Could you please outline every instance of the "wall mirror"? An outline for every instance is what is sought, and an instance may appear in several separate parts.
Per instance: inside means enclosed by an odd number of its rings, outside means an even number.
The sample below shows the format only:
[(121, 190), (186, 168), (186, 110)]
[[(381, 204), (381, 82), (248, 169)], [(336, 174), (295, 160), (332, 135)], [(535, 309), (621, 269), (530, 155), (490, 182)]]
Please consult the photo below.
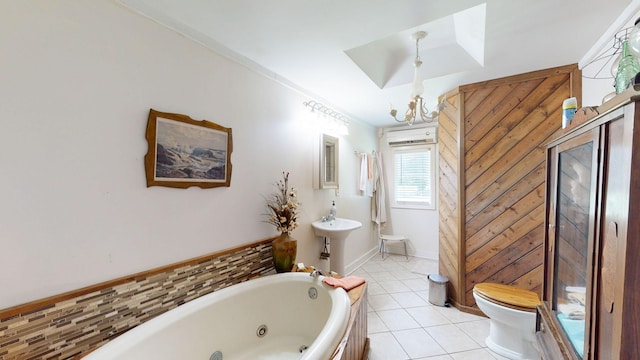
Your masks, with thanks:
[(339, 181), (339, 138), (325, 134), (321, 134), (319, 154), (320, 156), (319, 160), (318, 183), (317, 188), (324, 189), (337, 189)]

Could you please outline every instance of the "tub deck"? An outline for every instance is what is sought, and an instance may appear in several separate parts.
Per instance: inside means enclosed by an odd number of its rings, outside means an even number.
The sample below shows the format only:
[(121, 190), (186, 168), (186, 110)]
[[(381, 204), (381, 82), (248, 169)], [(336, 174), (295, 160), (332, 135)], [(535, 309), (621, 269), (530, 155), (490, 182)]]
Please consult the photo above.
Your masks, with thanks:
[(348, 294), (351, 301), (351, 305), (350, 318), (344, 335), (330, 360), (366, 360), (369, 347), (369, 339), (367, 335), (367, 282), (349, 291)]

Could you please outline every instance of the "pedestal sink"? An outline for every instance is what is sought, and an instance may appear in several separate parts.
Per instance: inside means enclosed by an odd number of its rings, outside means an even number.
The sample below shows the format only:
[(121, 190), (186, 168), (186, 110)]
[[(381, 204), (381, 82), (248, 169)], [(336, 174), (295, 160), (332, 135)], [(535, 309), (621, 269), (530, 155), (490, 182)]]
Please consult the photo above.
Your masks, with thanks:
[(331, 270), (336, 272), (341, 275), (345, 275), (344, 262), (344, 248), (345, 240), (352, 231), (362, 227), (361, 223), (355, 220), (340, 218), (336, 218), (333, 220), (327, 221), (317, 220), (311, 223), (316, 236), (322, 237), (326, 237), (330, 239), (330, 262)]

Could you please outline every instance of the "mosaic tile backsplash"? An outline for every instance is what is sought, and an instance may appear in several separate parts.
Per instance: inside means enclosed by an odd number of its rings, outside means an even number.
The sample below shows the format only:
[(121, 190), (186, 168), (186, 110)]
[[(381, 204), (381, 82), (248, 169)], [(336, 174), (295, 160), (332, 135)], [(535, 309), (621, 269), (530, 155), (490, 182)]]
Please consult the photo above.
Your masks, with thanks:
[(247, 246), (202, 257), (163, 268), (108, 282), (109, 286), (99, 287), (88, 293), (78, 292), (78, 296), (52, 297), (50, 302), (45, 301), (35, 309), (27, 304), (15, 308), (0, 310), (0, 360), (19, 359), (73, 359), (78, 358), (116, 336), (154, 317), (189, 301), (214, 291), (260, 276), (275, 273), (271, 258), (271, 240), (253, 243)]

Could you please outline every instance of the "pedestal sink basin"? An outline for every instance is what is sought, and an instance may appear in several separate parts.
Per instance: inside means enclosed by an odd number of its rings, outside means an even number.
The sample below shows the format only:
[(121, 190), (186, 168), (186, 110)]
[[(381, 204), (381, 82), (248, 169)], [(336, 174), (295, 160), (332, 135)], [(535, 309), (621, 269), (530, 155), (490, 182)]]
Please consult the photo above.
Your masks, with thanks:
[(338, 274), (345, 275), (344, 262), (344, 245), (346, 237), (353, 231), (363, 226), (359, 221), (342, 218), (337, 218), (330, 221), (326, 221), (318, 220), (311, 223), (314, 230), (315, 235), (321, 237), (326, 237), (330, 239), (330, 262), (331, 270), (337, 272)]

